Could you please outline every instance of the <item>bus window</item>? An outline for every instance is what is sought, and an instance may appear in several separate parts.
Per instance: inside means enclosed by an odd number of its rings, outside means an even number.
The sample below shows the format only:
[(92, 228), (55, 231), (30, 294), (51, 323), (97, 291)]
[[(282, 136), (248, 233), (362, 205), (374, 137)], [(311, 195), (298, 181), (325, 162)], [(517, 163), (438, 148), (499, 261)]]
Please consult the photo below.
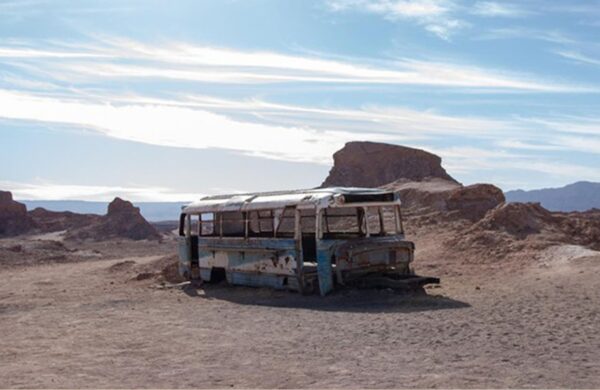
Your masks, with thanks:
[(315, 209), (303, 209), (300, 211), (301, 219), (301, 230), (303, 235), (309, 233), (315, 233), (316, 223)]
[(394, 210), (396, 206), (381, 206), (381, 212), (383, 216), (383, 223), (385, 234), (393, 234), (398, 233), (396, 227), (396, 221), (395, 210)]
[(258, 211), (258, 215), (259, 233), (269, 233), (273, 236), (274, 229), (274, 225), (273, 210), (266, 210), (264, 211)]
[(382, 235), (382, 225), (379, 212), (379, 207), (367, 207), (367, 221), (369, 234), (372, 236), (378, 235)]
[(248, 237), (273, 237), (273, 225), (274, 225), (272, 212), (269, 210), (265, 211), (252, 211), (248, 212)]
[(242, 212), (237, 212), (223, 212), (216, 214), (217, 222), (215, 226), (219, 228), (222, 233), (224, 237), (245, 237), (245, 225), (244, 216)]
[(212, 236), (216, 235), (215, 232), (215, 227), (214, 214), (212, 213), (202, 213), (200, 217), (200, 235), (203, 236)]
[(324, 236), (332, 238), (337, 235), (360, 235), (364, 234), (363, 221), (364, 214), (362, 208), (350, 207), (344, 207), (342, 208), (329, 208), (323, 210), (322, 227)]
[(283, 211), (279, 217), (279, 222), (277, 226), (276, 235), (278, 237), (293, 238), (295, 230), (295, 209), (292, 207), (286, 207)]

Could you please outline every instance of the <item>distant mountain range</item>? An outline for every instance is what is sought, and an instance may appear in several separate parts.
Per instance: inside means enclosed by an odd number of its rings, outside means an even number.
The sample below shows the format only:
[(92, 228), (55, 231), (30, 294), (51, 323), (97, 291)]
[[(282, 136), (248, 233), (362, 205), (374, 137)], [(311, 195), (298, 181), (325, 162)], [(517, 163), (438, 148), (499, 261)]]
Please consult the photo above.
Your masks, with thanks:
[[(582, 181), (559, 188), (550, 188), (527, 191), (519, 190), (509, 191), (504, 194), (508, 202), (540, 202), (547, 210), (558, 211), (583, 211), (595, 208), (600, 208), (600, 183)], [(18, 200), (26, 205), (28, 210), (32, 210), (38, 207), (53, 211), (68, 211), (85, 214), (97, 214), (102, 215), (106, 214), (108, 202), (85, 201), (39, 200)], [(134, 202), (135, 206), (140, 208), (141, 214), (148, 220), (153, 222), (162, 221), (173, 221), (178, 220), (181, 208), (186, 202)]]
[(551, 188), (526, 191), (521, 190), (509, 191), (505, 193), (506, 198), (508, 202), (538, 202), (547, 209), (553, 211), (585, 211), (594, 208), (600, 209), (600, 183), (582, 181), (558, 188)]
[[(19, 202), (24, 203), (30, 211), (38, 207), (53, 211), (68, 211), (85, 214), (96, 214), (103, 215), (107, 213), (108, 202), (55, 200), (19, 200)], [(149, 221), (169, 221), (178, 220), (181, 210), (181, 206), (187, 204), (182, 202), (134, 202), (135, 206), (140, 208), (141, 214)]]

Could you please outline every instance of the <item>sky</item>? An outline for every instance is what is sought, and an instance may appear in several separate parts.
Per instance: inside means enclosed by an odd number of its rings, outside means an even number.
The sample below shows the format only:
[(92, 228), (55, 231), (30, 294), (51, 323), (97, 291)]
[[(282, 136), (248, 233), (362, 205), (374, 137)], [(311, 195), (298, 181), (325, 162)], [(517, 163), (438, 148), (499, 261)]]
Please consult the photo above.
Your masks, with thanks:
[(117, 195), (136, 201), (190, 201), (207, 194), (317, 187), (324, 179), (333, 163), (332, 154), (347, 142), (369, 140), (421, 148), (440, 155), (447, 172), (465, 185), (479, 182), (492, 183), (505, 190), (556, 187), (581, 180), (600, 181), (600, 1), (335, 0), (93, 1), (0, 0), (0, 189), (12, 191), (16, 199), (63, 199), (108, 200)]

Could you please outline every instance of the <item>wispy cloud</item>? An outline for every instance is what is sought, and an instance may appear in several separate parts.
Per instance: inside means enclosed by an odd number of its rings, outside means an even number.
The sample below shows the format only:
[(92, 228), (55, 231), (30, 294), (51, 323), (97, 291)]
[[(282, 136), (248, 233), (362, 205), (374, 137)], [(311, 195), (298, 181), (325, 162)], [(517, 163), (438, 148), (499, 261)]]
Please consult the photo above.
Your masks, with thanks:
[(481, 40), (512, 39), (521, 39), (536, 40), (559, 44), (569, 44), (576, 43), (576, 41), (562, 31), (554, 30), (546, 30), (521, 27), (511, 27), (507, 28), (501, 28), (491, 29), (474, 39)]
[[(92, 82), (108, 78), (134, 78), (180, 80), (209, 83), (236, 84), (303, 83), (319, 84), (400, 85), (430, 85), (451, 88), (493, 89), (540, 92), (583, 92), (593, 90), (593, 88), (565, 84), (529, 75), (446, 62), (416, 60), (405, 57), (394, 61), (371, 63), (360, 59), (336, 60), (312, 56), (303, 56), (261, 51), (245, 51), (192, 45), (181, 43), (167, 43), (160, 45), (148, 45), (133, 40), (105, 39), (96, 44), (71, 48), (70, 51), (60, 47), (40, 49), (19, 45), (0, 47), (0, 56), (11, 60), (13, 66), (66, 82), (76, 80)], [(36, 60), (45, 62), (43, 67), (36, 66)]]
[(353, 10), (380, 15), (386, 19), (392, 21), (398, 21), (402, 20), (411, 21), (422, 26), (428, 31), (447, 41), (455, 31), (467, 27), (469, 23), (451, 16), (452, 12), (457, 6), (454, 1), (450, 0), (328, 0), (327, 4), (331, 11), (338, 12)]
[(353, 133), (338, 131), (318, 131), (308, 128), (288, 127), (238, 121), (204, 110), (158, 105), (115, 105), (83, 102), (35, 96), (7, 91), (0, 91), (0, 117), (72, 125), (94, 130), (110, 137), (155, 145), (188, 148), (222, 148), (241, 152), (246, 154), (281, 160), (310, 162), (328, 164), (333, 152), (341, 147), (345, 142), (355, 139), (370, 139), (384, 141), (390, 141), (395, 138), (389, 135), (373, 133)]
[(479, 15), (489, 17), (522, 17), (527, 15), (531, 13), (531, 11), (525, 9), (518, 5), (505, 2), (485, 1), (480, 1), (475, 3), (471, 12), (476, 15)]
[(529, 140), (530, 141), (525, 141), (518, 139), (512, 139), (502, 139), (495, 142), (498, 147), (514, 150), (553, 151), (562, 150), (568, 149), (564, 146), (549, 144), (539, 139), (535, 141)]
[(50, 58), (63, 59), (86, 58), (90, 58), (113, 57), (107, 54), (100, 54), (81, 52), (59, 51), (55, 50), (51, 51), (33, 48), (23, 47), (0, 47), (0, 58), (32, 58), (39, 59)]
[(331, 0), (327, 2), (330, 8), (335, 11), (341, 11), (353, 8), (362, 8), (370, 12), (376, 13), (380, 13), (391, 18), (395, 18), (412, 17), (416, 18), (438, 16), (448, 13), (454, 5), (451, 1), (443, 0), (377, 0), (373, 1), (359, 0)]
[(551, 176), (556, 180), (566, 184), (574, 177), (584, 178), (595, 181), (600, 180), (600, 170), (594, 167), (550, 158), (543, 156), (517, 152), (500, 150), (492, 148), (458, 147), (451, 147), (447, 148), (427, 148), (442, 157), (446, 168), (454, 174), (467, 174), (477, 171), (485, 171), (495, 174), (499, 172), (513, 172), (513, 175), (519, 174), (523, 175), (542, 174)]
[(572, 60), (576, 62), (581, 63), (592, 65), (600, 66), (600, 59), (596, 58), (593, 58), (575, 51), (561, 50), (557, 50), (555, 53), (567, 59)]
[[(304, 128), (309, 127), (323, 130), (330, 129), (352, 132), (369, 131), (396, 136), (400, 136), (405, 140), (422, 140), (437, 136), (450, 134), (487, 137), (497, 134), (519, 133), (521, 129), (506, 121), (465, 116), (452, 116), (440, 114), (432, 111), (420, 111), (404, 107), (367, 105), (358, 109), (327, 107), (311, 107), (287, 105), (263, 101), (255, 99), (240, 101), (225, 100), (202, 96), (185, 96), (184, 100), (179, 100), (177, 104), (189, 105), (219, 112), (231, 116), (239, 115), (243, 113), (254, 117), (262, 121), (287, 126), (292, 126)], [(169, 104), (173, 101), (162, 104)]]
[[(592, 180), (598, 179), (600, 172), (587, 166), (558, 162), (539, 155), (540, 152), (552, 150), (585, 152), (594, 154), (600, 152), (599, 121), (593, 118), (561, 119), (515, 118), (509, 121), (450, 116), (398, 107), (367, 106), (360, 109), (303, 107), (273, 103), (252, 99), (238, 101), (191, 95), (183, 96), (178, 100), (172, 100), (135, 96), (116, 96), (104, 101), (98, 96), (85, 100), (33, 95), (0, 90), (0, 117), (69, 125), (98, 132), (109, 137), (162, 146), (204, 149), (217, 148), (236, 151), (243, 154), (285, 161), (305, 162), (329, 165), (333, 153), (350, 140), (368, 140), (398, 143), (432, 150), (443, 157), (446, 166), (454, 175), (503, 169), (537, 172), (549, 174), (555, 169), (557, 175), (576, 175)], [(449, 137), (484, 142), (489, 146), (465, 146), (439, 147), (441, 140)], [(40, 197), (48, 197), (50, 189), (55, 188), (59, 197), (64, 197), (68, 187), (43, 186), (45, 192)], [(159, 196), (155, 191), (149, 198), (155, 199)], [(544, 131), (546, 135), (540, 140), (539, 131)], [(172, 194), (166, 194), (164, 198), (172, 198)], [(83, 193), (77, 188), (78, 197)]]
[(596, 0), (585, 0), (583, 1), (571, 1), (563, 3), (557, 2), (547, 2), (545, 1), (540, 3), (541, 8), (542, 8), (546, 11), (561, 13), (568, 13), (594, 15), (600, 14), (600, 2)]
[[(523, 142), (523, 137), (519, 140), (514, 139), (500, 140), (495, 143), (500, 146), (512, 149), (534, 150), (541, 151), (547, 150), (548, 151), (554, 150), (576, 154), (586, 153), (591, 155), (600, 154), (600, 118), (596, 117), (564, 116), (563, 117), (533, 118), (518, 118), (519, 122), (522, 123), (523, 128), (529, 128), (529, 139), (536, 141)], [(539, 135), (543, 133), (543, 137)]]
[(568, 116), (564, 116), (560, 117), (534, 118), (521, 118), (520, 120), (525, 123), (535, 124), (535, 125), (540, 126), (546, 130), (551, 130), (560, 133), (572, 133), (582, 135), (587, 135), (600, 136), (600, 118), (596, 117)]
[(0, 90), (0, 117), (71, 125), (93, 130), (110, 137), (162, 146), (194, 148), (217, 148), (233, 150), (246, 154), (281, 160), (330, 164), (332, 154), (346, 142), (359, 139), (376, 140), (408, 144), (447, 135), (485, 138), (521, 132), (519, 128), (507, 122), (473, 117), (457, 117), (399, 107), (368, 106), (361, 109), (319, 108), (286, 105), (254, 100), (237, 101), (198, 96), (187, 96), (179, 100), (171, 100), (130, 96), (104, 98), (90, 95), (88, 99), (42, 96)]
[(133, 201), (178, 201), (185, 202), (200, 198), (203, 194), (189, 193), (180, 193), (164, 187), (137, 187), (115, 186), (96, 186), (69, 184), (65, 184), (43, 181), (38, 181), (31, 183), (4, 181), (0, 180), (0, 188), (11, 191), (16, 199), (21, 200), (82, 200), (109, 201), (117, 197), (121, 197)]

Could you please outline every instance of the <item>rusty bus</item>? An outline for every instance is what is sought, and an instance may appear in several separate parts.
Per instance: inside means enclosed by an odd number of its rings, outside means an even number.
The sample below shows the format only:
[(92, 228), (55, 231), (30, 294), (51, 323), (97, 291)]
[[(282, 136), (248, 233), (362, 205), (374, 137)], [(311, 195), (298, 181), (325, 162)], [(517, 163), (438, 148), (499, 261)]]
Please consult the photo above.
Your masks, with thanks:
[(404, 239), (399, 194), (378, 189), (350, 188), (322, 188), (306, 190), (209, 196), (182, 208), (179, 230), (179, 272), (184, 277), (208, 282), (223, 279), (234, 285), (265, 286), (308, 293), (319, 291), (322, 296), (330, 292), (337, 286), (352, 285), (372, 285), (392, 287), (419, 287), (428, 283), (439, 283), (437, 278), (421, 277), (414, 274), (411, 263), (414, 258), (414, 244)]

